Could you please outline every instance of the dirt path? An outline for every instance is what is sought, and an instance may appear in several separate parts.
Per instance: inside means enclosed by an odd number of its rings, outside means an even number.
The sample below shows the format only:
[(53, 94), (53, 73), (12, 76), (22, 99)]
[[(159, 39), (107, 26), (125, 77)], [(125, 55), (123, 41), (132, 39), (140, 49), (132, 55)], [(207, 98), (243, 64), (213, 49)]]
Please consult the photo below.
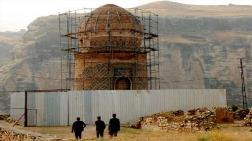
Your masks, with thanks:
[[(219, 130), (215, 130), (207, 132), (188, 132), (166, 131), (161, 131), (132, 129), (130, 128), (122, 127), (120, 132), (117, 138), (111, 139), (108, 134), (108, 130), (105, 130), (105, 138), (101, 141), (167, 141), (195, 141), (204, 140), (208, 141), (212, 140), (217, 141), (252, 141), (252, 136), (251, 127), (236, 127), (232, 124), (222, 124)], [(42, 141), (75, 141), (74, 136), (71, 132), (71, 127), (66, 126), (60, 127), (29, 127), (15, 126), (15, 128), (11, 127), (11, 125), (3, 121), (0, 121), (0, 128), (2, 127), (6, 129), (13, 130), (13, 131), (25, 134), (29, 134), (34, 136), (43, 137)], [(96, 140), (95, 126), (89, 124), (85, 129), (83, 134), (84, 138), (83, 140), (92, 141)]]
[[(57, 127), (26, 127), (18, 126), (12, 127), (12, 124), (10, 124), (2, 120), (0, 120), (0, 128), (4, 129), (8, 131), (12, 131), (19, 134), (27, 134), (32, 136), (41, 138), (47, 140), (65, 140), (70, 141), (75, 139), (73, 133), (71, 133), (71, 127), (67, 126)], [(85, 140), (96, 140), (96, 134), (95, 127), (92, 125), (88, 125), (85, 129), (82, 135), (82, 137), (83, 135)], [(110, 137), (108, 136), (108, 132), (106, 129), (105, 131), (105, 135), (104, 139), (110, 139)]]

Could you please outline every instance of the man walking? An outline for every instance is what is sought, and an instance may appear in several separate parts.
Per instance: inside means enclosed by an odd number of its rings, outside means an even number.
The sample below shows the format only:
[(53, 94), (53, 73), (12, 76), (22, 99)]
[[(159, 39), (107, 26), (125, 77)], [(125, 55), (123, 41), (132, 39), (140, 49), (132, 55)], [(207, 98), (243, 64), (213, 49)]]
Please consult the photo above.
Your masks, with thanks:
[(72, 134), (74, 132), (75, 133), (75, 137), (77, 140), (82, 138), (81, 137), (82, 132), (86, 126), (86, 124), (82, 121), (80, 121), (80, 117), (77, 117), (77, 121), (74, 122), (72, 126)]
[(111, 137), (115, 136), (116, 137), (119, 130), (120, 132), (120, 121), (117, 117), (116, 119), (116, 114), (111, 115), (114, 117), (110, 119), (109, 124), (109, 128), (108, 126), (109, 130), (109, 133)]
[(96, 123), (95, 121), (96, 128), (97, 138), (101, 137), (102, 138), (104, 134), (104, 130), (106, 126), (104, 122), (105, 121), (102, 121), (100, 116), (98, 116), (97, 119)]

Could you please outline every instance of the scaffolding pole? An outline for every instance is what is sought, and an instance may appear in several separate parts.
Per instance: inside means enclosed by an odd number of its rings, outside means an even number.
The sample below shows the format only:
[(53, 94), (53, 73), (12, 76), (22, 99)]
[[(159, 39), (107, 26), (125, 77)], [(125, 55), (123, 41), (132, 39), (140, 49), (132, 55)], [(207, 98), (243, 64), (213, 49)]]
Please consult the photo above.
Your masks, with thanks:
[[(107, 62), (108, 66), (108, 70), (111, 71), (112, 67), (111, 63), (113, 59), (114, 54), (121, 50), (117, 47), (113, 47), (111, 41), (112, 36), (110, 26), (109, 18), (112, 16), (110, 12), (107, 17), (108, 19), (107, 25), (108, 41), (107, 47), (102, 47), (102, 46), (98, 48), (95, 46), (81, 46), (79, 42), (80, 42), (79, 35), (87, 33), (84, 31), (80, 31), (79, 28), (80, 24), (89, 20), (95, 20), (97, 21), (99, 17), (92, 16), (92, 14), (95, 9), (91, 8), (83, 8), (85, 9), (75, 10), (69, 11), (65, 13), (59, 13), (59, 45), (62, 50), (65, 50), (66, 54), (65, 53), (66, 58), (61, 57), (61, 80), (60, 85), (63, 90), (63, 81), (65, 81), (65, 89), (74, 89), (74, 81), (78, 79), (75, 75), (73, 70), (77, 68), (75, 66), (74, 54), (82, 54), (81, 50), (86, 48), (87, 49), (97, 48), (96, 52), (97, 53), (104, 51), (103, 53), (108, 53), (110, 57)], [(151, 12), (147, 11), (137, 8), (127, 9), (132, 14), (124, 13), (120, 13), (121, 16), (127, 15), (128, 16), (134, 16), (143, 26), (143, 32), (137, 31), (131, 31), (134, 37), (133, 41), (133, 45), (134, 49), (132, 53), (135, 57), (135, 69), (132, 77), (136, 79), (146, 78), (137, 73), (138, 70), (143, 69), (140, 65), (142, 65), (139, 61), (137, 56), (142, 53), (146, 53), (147, 59), (146, 65), (147, 77), (147, 81), (148, 89), (160, 89), (159, 66), (159, 38), (158, 15)], [(140, 35), (138, 34), (142, 34), (142, 43), (140, 48), (135, 48), (137, 39), (136, 35)], [(100, 31), (97, 28), (98, 25), (95, 25), (93, 31), (90, 36), (96, 36), (96, 33)], [(121, 23), (121, 19), (118, 12), (117, 15), (117, 22)], [(83, 58), (83, 64), (87, 64), (86, 60), (87, 59)], [(110, 83), (112, 83), (113, 77), (109, 78)], [(125, 52), (128, 47), (130, 51), (131, 46), (123, 48), (125, 49)], [(124, 30), (122, 26), (118, 30), (123, 31)], [(63, 62), (66, 61), (67, 63), (65, 68)], [(84, 75), (83, 78), (83, 89), (85, 85), (84, 82)], [(113, 89), (112, 86), (111, 84), (110, 88)], [(95, 78), (100, 76), (94, 76)], [(138, 22), (136, 21), (130, 21), (133, 22)], [(98, 16), (103, 16), (102, 14)], [(108, 52), (106, 50), (110, 50)]]

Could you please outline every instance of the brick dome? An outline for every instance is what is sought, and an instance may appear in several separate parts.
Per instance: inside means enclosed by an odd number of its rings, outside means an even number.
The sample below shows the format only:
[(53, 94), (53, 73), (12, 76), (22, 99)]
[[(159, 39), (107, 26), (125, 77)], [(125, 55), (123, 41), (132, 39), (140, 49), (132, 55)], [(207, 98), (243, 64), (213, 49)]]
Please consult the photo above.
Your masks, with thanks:
[(102, 51), (106, 51), (110, 46), (113, 51), (130, 51), (141, 46), (141, 42), (143, 38), (143, 32), (144, 28), (140, 21), (132, 14), (126, 10), (122, 8), (112, 4), (108, 4), (98, 8), (91, 12), (89, 16), (82, 21), (79, 27), (79, 32), (78, 37), (80, 50), (81, 52)]

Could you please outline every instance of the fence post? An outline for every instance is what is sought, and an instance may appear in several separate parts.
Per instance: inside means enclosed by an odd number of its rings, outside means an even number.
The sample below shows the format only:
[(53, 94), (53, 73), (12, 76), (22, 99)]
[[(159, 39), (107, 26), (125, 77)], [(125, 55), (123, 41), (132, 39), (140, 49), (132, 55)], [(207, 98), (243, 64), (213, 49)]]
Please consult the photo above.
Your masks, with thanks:
[(24, 112), (24, 127), (27, 127), (28, 125), (28, 111), (27, 106), (28, 108), (27, 99), (28, 99), (27, 96), (28, 98), (27, 91), (25, 91), (25, 103), (24, 107), (25, 105), (24, 109), (25, 107)]

